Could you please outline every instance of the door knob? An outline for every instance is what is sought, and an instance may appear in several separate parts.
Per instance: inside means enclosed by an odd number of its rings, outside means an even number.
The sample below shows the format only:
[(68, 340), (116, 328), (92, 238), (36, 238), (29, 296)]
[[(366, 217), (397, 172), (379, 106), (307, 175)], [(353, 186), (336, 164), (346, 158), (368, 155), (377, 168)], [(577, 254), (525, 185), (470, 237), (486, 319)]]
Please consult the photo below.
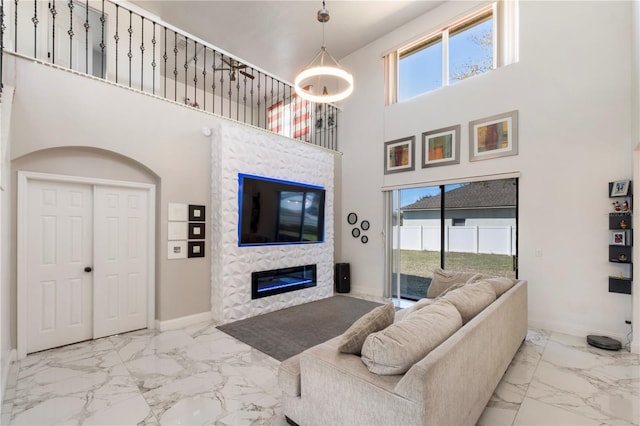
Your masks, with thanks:
[(92, 268), (89, 266), (88, 266), (84, 268), (84, 272), (88, 272), (87, 273), (92, 271)]

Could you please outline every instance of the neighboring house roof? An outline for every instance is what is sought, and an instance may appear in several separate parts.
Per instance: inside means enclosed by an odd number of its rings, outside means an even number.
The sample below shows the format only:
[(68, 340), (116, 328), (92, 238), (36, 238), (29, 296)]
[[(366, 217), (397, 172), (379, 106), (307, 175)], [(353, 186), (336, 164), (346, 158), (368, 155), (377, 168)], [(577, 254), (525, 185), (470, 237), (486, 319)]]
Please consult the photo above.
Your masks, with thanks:
[[(447, 208), (483, 208), (512, 207), (516, 207), (516, 188), (512, 179), (499, 180), (475, 182), (469, 183), (452, 190), (445, 192), (445, 202)], [(441, 195), (437, 195), (419, 200), (412, 204), (402, 207), (402, 210), (428, 210), (439, 209), (441, 204)]]

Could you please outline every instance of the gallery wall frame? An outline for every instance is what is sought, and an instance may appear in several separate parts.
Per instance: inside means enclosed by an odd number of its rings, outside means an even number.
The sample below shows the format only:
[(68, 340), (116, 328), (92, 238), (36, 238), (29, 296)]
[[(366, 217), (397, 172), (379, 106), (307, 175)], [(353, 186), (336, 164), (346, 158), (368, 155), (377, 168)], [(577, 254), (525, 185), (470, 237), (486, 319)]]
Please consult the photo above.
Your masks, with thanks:
[(384, 143), (384, 174), (389, 174), (409, 171), (413, 171), (415, 168), (415, 136), (411, 136), (405, 138), (389, 141)]
[(456, 125), (422, 133), (422, 168), (432, 167), (456, 164), (460, 164), (460, 139), (461, 125)]
[(168, 225), (167, 238), (169, 241), (182, 240), (187, 240), (187, 222), (168, 221)]
[(190, 222), (188, 225), (188, 239), (190, 240), (194, 239), (198, 240), (201, 239), (205, 239), (205, 223), (195, 222)]
[(624, 230), (617, 230), (611, 232), (611, 239), (610, 244), (613, 245), (617, 245), (624, 246), (629, 245), (629, 240), (627, 234), (628, 231)]
[(189, 241), (188, 244), (188, 258), (204, 257), (205, 255), (205, 250), (204, 241)]
[(629, 194), (630, 180), (622, 180), (620, 181), (615, 181), (610, 184), (610, 197), (625, 197)]
[(170, 259), (183, 259), (187, 257), (187, 241), (168, 241), (167, 258)]
[(168, 214), (167, 216), (169, 221), (187, 221), (188, 208), (187, 204), (179, 203), (168, 203)]
[(472, 121), (469, 124), (469, 161), (476, 161), (514, 155), (518, 155), (518, 110), (508, 112)]
[(188, 208), (188, 217), (189, 221), (205, 221), (205, 206), (203, 205), (189, 205)]

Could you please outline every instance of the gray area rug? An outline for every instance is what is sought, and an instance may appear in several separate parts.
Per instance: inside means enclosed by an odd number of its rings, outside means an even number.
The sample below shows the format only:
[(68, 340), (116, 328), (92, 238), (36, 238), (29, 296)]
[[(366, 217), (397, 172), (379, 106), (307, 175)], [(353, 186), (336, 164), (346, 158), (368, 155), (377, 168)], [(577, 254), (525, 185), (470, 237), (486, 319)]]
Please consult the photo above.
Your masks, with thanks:
[(282, 361), (307, 349), (341, 334), (359, 318), (381, 304), (351, 297), (338, 295), (324, 299), (292, 307), (223, 325), (216, 327), (220, 330), (280, 361)]

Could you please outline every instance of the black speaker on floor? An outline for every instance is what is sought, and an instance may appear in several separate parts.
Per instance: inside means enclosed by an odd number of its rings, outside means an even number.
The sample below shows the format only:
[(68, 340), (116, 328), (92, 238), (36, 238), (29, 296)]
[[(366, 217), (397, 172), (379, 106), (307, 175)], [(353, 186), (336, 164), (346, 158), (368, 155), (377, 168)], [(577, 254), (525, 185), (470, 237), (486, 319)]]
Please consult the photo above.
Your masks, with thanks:
[(350, 293), (350, 263), (337, 263), (335, 266), (334, 280), (335, 288), (336, 293)]

